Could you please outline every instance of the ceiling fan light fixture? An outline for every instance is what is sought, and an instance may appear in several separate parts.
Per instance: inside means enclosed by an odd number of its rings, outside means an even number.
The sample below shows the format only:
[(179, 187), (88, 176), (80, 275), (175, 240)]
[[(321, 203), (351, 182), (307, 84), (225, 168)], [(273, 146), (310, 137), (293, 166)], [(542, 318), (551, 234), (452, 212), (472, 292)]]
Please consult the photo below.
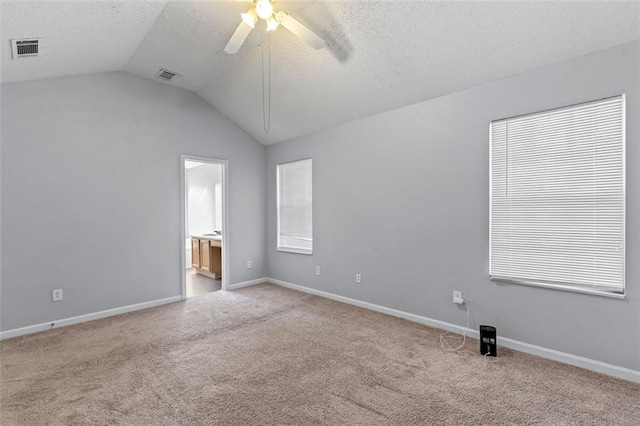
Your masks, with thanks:
[(273, 15), (273, 6), (269, 0), (257, 0), (255, 9), (259, 18), (267, 20)]
[(256, 9), (253, 8), (248, 11), (249, 12), (243, 13), (241, 15), (243, 22), (250, 26), (252, 28), (254, 28), (258, 18), (256, 13)]
[(279, 22), (272, 16), (266, 21), (267, 23), (267, 31), (273, 31), (277, 29), (279, 25)]

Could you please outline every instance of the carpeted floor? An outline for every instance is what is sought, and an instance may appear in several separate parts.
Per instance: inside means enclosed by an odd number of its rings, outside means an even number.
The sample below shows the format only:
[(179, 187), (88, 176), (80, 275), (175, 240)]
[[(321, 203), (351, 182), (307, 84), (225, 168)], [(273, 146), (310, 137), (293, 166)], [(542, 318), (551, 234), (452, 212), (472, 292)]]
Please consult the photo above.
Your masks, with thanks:
[(271, 285), (265, 284), (230, 292), (216, 292), (173, 304), (1, 342), (1, 425), (276, 425), (414, 425), (437, 424), (465, 425), (535, 424), (640, 425), (640, 385), (627, 382), (502, 348), (499, 362), (493, 364), (476, 353), (477, 340), (467, 342), (468, 353), (442, 353), (438, 340), (441, 331), (396, 318)]

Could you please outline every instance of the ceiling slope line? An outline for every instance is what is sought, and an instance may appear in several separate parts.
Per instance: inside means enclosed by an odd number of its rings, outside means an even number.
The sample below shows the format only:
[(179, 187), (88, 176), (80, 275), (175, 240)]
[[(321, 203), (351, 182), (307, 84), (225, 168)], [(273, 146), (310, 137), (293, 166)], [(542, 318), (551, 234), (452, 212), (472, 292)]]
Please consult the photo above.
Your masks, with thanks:
[(152, 23), (148, 28), (143, 37), (141, 38), (136, 47), (125, 63), (124, 63), (120, 71), (126, 71), (132, 60), (136, 55), (144, 42), (145, 42), (151, 31), (156, 25), (158, 21), (163, 15), (168, 5), (169, 0), (163, 1), (164, 5), (155, 18)]

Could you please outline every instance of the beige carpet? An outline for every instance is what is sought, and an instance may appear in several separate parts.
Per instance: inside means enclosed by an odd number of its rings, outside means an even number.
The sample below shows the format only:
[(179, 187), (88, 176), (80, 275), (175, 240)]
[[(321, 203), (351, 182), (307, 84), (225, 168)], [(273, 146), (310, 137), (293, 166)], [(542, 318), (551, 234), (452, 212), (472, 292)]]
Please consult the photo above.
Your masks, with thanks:
[(2, 361), (1, 426), (18, 425), (276, 425), (406, 425), (447, 424), (458, 425), (539, 424), (640, 425), (640, 386), (502, 348), (499, 362), (491, 363), (476, 354), (477, 340), (468, 341), (467, 349), (475, 353), (450, 354), (441, 351), (438, 340), (439, 330), (332, 301), (265, 284), (232, 292), (216, 292), (178, 303), (1, 342)]

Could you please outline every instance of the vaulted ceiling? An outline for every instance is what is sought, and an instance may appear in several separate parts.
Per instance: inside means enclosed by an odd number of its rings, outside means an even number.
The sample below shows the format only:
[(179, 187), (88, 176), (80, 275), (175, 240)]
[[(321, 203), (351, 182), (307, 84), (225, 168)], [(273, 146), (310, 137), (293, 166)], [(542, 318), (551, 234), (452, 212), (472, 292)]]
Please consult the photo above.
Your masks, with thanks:
[[(262, 65), (261, 46), (265, 32), (258, 24), (238, 53), (230, 56), (222, 51), (249, 5), (246, 1), (2, 1), (0, 9), (2, 58), (1, 79), (3, 83), (118, 70), (153, 79), (161, 67), (181, 74), (168, 83), (195, 92), (259, 141), (266, 145), (421, 101), (640, 38), (640, 2), (530, 2), (324, 1), (277, 1), (276, 9), (287, 11), (326, 39), (329, 47), (316, 51), (283, 28), (271, 33), (271, 128), (268, 134), (263, 130)], [(9, 39), (37, 37), (42, 41), (39, 57), (12, 59)]]

